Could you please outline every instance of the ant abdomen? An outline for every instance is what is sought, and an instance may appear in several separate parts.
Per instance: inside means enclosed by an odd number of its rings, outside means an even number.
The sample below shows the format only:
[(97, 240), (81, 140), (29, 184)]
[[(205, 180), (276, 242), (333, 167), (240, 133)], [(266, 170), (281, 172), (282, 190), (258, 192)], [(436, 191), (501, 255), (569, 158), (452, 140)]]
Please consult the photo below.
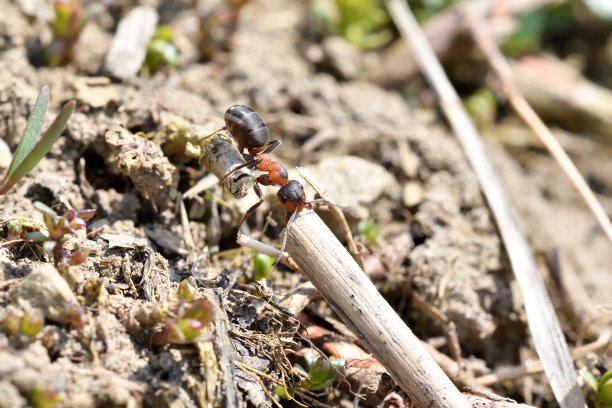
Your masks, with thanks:
[(262, 148), (267, 144), (269, 137), (269, 132), (268, 128), (260, 115), (249, 107), (244, 105), (234, 105), (227, 109), (224, 115), (224, 119), (227, 127), (232, 135), (238, 141), (240, 152), (245, 148), (251, 151)]

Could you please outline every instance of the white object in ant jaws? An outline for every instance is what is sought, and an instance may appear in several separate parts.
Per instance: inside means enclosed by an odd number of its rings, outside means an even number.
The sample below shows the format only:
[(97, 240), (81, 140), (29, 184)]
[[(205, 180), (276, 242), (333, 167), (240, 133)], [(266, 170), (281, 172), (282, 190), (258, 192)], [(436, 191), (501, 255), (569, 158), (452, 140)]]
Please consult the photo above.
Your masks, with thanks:
[(244, 167), (232, 172), (233, 169), (245, 163), (243, 156), (238, 150), (234, 140), (224, 132), (220, 132), (203, 144), (199, 161), (205, 168), (213, 173), (219, 180), (223, 180), (222, 186), (227, 188), (236, 198), (244, 198), (253, 184), (254, 169)]

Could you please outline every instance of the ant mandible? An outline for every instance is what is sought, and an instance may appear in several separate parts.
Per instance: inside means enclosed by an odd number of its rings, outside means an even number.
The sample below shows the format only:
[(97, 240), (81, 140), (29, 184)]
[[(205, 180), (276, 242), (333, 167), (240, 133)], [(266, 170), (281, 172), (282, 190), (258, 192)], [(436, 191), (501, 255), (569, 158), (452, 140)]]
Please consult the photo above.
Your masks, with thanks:
[[(231, 170), (220, 180), (220, 184), (231, 174), (241, 168), (254, 168), (265, 173), (255, 178), (254, 189), (259, 201), (249, 208), (243, 216), (238, 225), (238, 230), (246, 220), (265, 200), (260, 185), (280, 187), (276, 197), (286, 212), (287, 232), (295, 218), (302, 210), (312, 208), (311, 202), (307, 202), (302, 184), (295, 180), (289, 181), (286, 169), (279, 163), (271, 160), (268, 154), (281, 144), (280, 140), (269, 140), (269, 129), (259, 114), (246, 105), (233, 105), (227, 109), (224, 115), (226, 126), (213, 133), (210, 136), (227, 129), (233, 138), (237, 141), (239, 149), (246, 162)], [(285, 234), (279, 255), (273, 264), (278, 263), (285, 247), (287, 235)]]

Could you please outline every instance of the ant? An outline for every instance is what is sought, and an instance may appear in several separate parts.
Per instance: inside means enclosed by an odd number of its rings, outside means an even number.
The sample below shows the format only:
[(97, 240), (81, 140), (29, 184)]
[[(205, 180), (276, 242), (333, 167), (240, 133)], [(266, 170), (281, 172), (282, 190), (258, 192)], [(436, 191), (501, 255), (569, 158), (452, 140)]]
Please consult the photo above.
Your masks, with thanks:
[(227, 109), (224, 115), (226, 126), (213, 133), (209, 137), (223, 130), (228, 130), (232, 137), (237, 141), (239, 150), (246, 162), (233, 169), (220, 180), (221, 184), (224, 179), (237, 170), (243, 168), (253, 168), (268, 174), (262, 174), (255, 179), (254, 190), (259, 200), (246, 211), (238, 225), (238, 230), (249, 216), (265, 201), (260, 185), (281, 187), (277, 193), (277, 198), (287, 214), (286, 219), (287, 226), (280, 253), (273, 264), (277, 264), (281, 257), (286, 243), (287, 233), (296, 216), (303, 210), (312, 208), (311, 204), (319, 200), (307, 202), (302, 184), (295, 180), (288, 180), (288, 174), (285, 168), (279, 163), (271, 160), (268, 155), (281, 144), (280, 140), (269, 140), (269, 129), (259, 114), (246, 105), (233, 105)]

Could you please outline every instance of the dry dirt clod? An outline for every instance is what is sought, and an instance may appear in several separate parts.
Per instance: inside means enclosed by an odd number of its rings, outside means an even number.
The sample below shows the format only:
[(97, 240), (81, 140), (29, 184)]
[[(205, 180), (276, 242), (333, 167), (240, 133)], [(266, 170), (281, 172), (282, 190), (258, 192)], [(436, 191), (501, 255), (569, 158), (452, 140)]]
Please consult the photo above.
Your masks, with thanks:
[(120, 126), (115, 126), (106, 132), (105, 139), (113, 151), (114, 163), (120, 172), (130, 177), (135, 186), (144, 197), (149, 200), (156, 209), (163, 210), (171, 206), (177, 195), (178, 171), (163, 154), (161, 147), (157, 144), (132, 133)]
[(65, 306), (69, 301), (72, 304), (78, 304), (76, 297), (72, 292), (66, 280), (62, 277), (54, 266), (48, 263), (43, 263), (35, 266), (33, 271), (21, 281), (13, 286), (9, 293), (12, 300), (17, 302), (21, 299), (26, 299), (33, 307), (41, 309), (45, 317), (56, 322), (65, 323), (69, 321), (65, 312)]
[[(305, 167), (312, 175), (326, 187), (333, 202), (350, 208), (358, 218), (367, 218), (368, 212), (364, 205), (371, 203), (384, 193), (390, 191), (397, 183), (393, 176), (382, 166), (355, 156), (336, 156), (323, 159), (318, 164)], [(304, 183), (308, 198), (312, 196), (312, 189)]]

